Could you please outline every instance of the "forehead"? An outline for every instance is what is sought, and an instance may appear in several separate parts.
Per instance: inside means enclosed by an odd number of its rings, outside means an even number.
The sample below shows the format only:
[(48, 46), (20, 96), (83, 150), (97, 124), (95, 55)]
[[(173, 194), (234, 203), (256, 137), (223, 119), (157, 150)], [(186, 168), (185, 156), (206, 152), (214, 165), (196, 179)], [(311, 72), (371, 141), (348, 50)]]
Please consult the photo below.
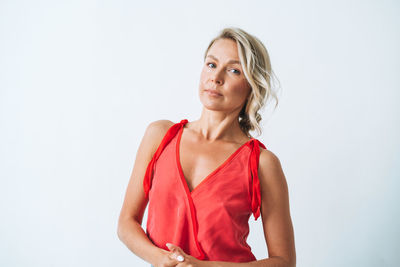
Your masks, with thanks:
[(220, 39), (215, 41), (208, 51), (207, 54), (211, 54), (217, 56), (219, 59), (219, 57), (233, 59), (238, 59), (238, 53), (236, 41), (229, 39)]

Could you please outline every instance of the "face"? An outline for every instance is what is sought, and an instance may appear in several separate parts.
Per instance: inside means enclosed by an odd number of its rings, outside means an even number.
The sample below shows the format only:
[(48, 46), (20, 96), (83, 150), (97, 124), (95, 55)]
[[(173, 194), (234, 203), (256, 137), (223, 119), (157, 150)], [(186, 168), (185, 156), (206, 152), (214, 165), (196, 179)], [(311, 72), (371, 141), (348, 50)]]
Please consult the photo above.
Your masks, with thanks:
[(248, 95), (249, 95), (251, 88), (244, 75), (239, 59), (237, 45), (235, 41), (228, 39), (218, 39), (208, 50), (201, 74), (199, 88), (199, 96), (204, 107), (211, 110), (222, 111), (229, 113), (237, 111), (238, 114), (245, 103)]

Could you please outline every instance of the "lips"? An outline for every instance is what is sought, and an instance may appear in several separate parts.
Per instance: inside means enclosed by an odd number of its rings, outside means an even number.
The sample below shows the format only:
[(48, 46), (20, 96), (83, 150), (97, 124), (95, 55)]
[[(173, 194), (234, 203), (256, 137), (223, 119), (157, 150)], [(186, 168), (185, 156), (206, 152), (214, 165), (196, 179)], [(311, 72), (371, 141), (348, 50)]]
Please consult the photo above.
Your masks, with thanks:
[(217, 95), (221, 96), (223, 95), (216, 90), (214, 89), (205, 89), (205, 91), (213, 95)]

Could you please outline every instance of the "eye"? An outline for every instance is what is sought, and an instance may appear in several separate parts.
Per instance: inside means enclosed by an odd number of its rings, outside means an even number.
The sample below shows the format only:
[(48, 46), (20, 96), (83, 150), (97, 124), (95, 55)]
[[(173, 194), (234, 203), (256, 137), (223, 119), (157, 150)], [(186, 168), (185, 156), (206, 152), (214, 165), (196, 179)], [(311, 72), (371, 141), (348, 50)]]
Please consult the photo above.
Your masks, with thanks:
[(236, 71), (235, 75), (236, 74), (238, 74), (239, 76), (240, 72), (240, 71), (236, 69), (231, 69), (234, 71)]
[(209, 64), (215, 65), (213, 63), (209, 62), (208, 64), (207, 62), (207, 66), (211, 65)]

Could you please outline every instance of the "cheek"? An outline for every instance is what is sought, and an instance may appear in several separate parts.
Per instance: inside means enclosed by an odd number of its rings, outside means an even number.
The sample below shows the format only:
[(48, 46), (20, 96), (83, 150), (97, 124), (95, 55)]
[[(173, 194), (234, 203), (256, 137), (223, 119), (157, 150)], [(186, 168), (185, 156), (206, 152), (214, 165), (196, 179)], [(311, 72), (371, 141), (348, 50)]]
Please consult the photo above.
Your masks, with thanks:
[(200, 74), (200, 81), (203, 82), (205, 81), (206, 77), (206, 71), (203, 69), (205, 68), (203, 68)]
[(206, 90), (207, 80), (207, 75), (204, 69), (203, 69), (200, 74), (199, 84), (198, 88), (199, 94), (202, 94), (202, 92), (205, 88)]
[(233, 85), (233, 89), (232, 92), (239, 97), (246, 97), (249, 92), (249, 86), (246, 80), (239, 81)]

